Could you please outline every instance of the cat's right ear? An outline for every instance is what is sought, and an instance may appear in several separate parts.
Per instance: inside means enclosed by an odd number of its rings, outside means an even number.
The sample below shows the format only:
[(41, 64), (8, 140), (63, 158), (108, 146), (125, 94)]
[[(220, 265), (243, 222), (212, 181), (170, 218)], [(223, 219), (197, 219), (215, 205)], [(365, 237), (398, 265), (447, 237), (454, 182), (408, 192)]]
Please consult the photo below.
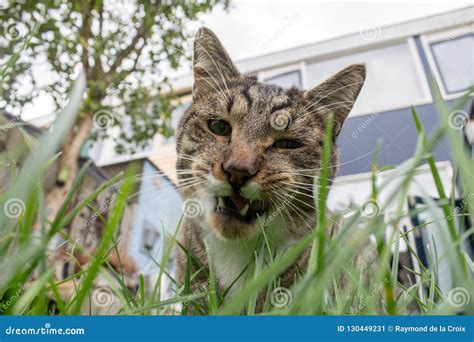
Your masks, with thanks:
[(194, 75), (194, 81), (193, 98), (197, 98), (209, 92), (217, 92), (222, 91), (226, 88), (225, 84), (230, 80), (240, 75), (237, 69), (224, 48), (214, 33), (210, 30), (206, 28), (200, 28), (196, 35), (194, 43), (193, 69)]

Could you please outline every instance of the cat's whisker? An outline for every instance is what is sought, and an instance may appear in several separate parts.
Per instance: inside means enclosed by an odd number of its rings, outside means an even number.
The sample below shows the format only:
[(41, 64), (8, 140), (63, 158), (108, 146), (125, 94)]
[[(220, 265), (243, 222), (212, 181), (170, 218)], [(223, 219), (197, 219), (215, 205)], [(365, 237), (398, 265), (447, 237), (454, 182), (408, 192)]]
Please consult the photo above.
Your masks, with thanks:
[(201, 162), (207, 164), (211, 165), (211, 162), (197, 157), (195, 156), (188, 155), (188, 154), (181, 153), (179, 154), (178, 155), (178, 159), (183, 159), (193, 161)]
[[(205, 53), (210, 61), (212, 62), (220, 77), (227, 91), (227, 93), (229, 97), (231, 96), (229, 88), (228, 89), (226, 79), (225, 77), (220, 66), (216, 61), (213, 55), (212, 56), (206, 48), (206, 47), (202, 45), (199, 43), (197, 43), (197, 46), (200, 51)], [(201, 63), (199, 67), (204, 69), (211, 78), (216, 81), (214, 77), (213, 78), (212, 73), (205, 69), (202, 63)]]
[[(200, 181), (202, 182), (192, 183), (194, 184), (188, 184), (184, 186), (179, 188), (180, 191), (186, 191), (190, 189), (194, 188), (198, 185), (200, 185), (204, 183), (204, 181)], [(199, 190), (205, 190), (203, 189), (196, 189)]]
[(296, 117), (295, 122), (299, 122), (304, 121), (309, 117), (315, 116), (314, 115), (314, 114), (321, 110), (332, 111), (336, 109), (343, 108), (348, 107), (346, 106), (351, 106), (356, 101), (339, 101), (341, 102), (332, 103), (329, 105), (324, 106), (320, 106), (313, 110), (309, 111), (303, 112), (303, 115), (300, 115)]
[(199, 81), (200, 82), (204, 81), (205, 82), (213, 89), (215, 94), (217, 95), (217, 99), (220, 100), (222, 106), (226, 103), (226, 97), (224, 92), (220, 86), (218, 81), (216, 80), (212, 74), (205, 66), (201, 64), (199, 68), (206, 72), (208, 76), (194, 76), (196, 77), (195, 81)]
[[(222, 105), (227, 102), (224, 100), (226, 99), (225, 94), (223, 90), (220, 86), (220, 82), (217, 81), (212, 72), (207, 69), (201, 62), (198, 68), (204, 70), (207, 76), (202, 76), (197, 78), (196, 81), (205, 81), (221, 98), (223, 100), (221, 104)], [(222, 79), (223, 83), (228, 91), (228, 95), (230, 96), (230, 92), (228, 88), (221, 70), (216, 64), (214, 59), (205, 48), (198, 45), (198, 49), (201, 49), (201, 51), (208, 55), (209, 59), (211, 60)]]
[(282, 182), (280, 183), (290, 186), (291, 188), (295, 187), (294, 188), (305, 191), (305, 190), (311, 193), (313, 193), (313, 185), (310, 186), (306, 185), (302, 185), (298, 184), (295, 182)]
[[(343, 89), (348, 87), (352, 87), (355, 85), (363, 84), (365, 82), (363, 81), (357, 82), (352, 83), (339, 87), (332, 91), (326, 94), (322, 97), (318, 96), (322, 94), (316, 94), (312, 96), (319, 99), (316, 101), (310, 102), (305, 106), (301, 109), (299, 111), (304, 114), (301, 116), (297, 117), (296, 121), (304, 119), (308, 116), (314, 114), (314, 113), (323, 109), (331, 111), (335, 109), (347, 107), (353, 107), (351, 106), (356, 100), (351, 100), (335, 102), (323, 106), (315, 107), (318, 104), (323, 100), (329, 96)], [(347, 104), (343, 106), (335, 106), (343, 103)], [(310, 112), (306, 111), (311, 108), (312, 107), (314, 108), (309, 111)]]
[[(289, 226), (285, 220), (285, 215), (290, 221), (291, 217), (291, 213), (288, 210), (285, 204), (277, 197), (277, 198), (270, 199), (271, 202), (277, 211), (278, 210), (285, 224), (285, 228), (286, 226), (288, 228), (292, 226), (290, 224)], [(273, 194), (273, 189), (272, 192)], [(284, 214), (283, 212), (284, 210)]]
[[(313, 184), (310, 186), (309, 187), (306, 183), (302, 183), (298, 184), (298, 182), (293, 182), (295, 183), (282, 183), (286, 185), (294, 186), (299, 189), (302, 190), (306, 190), (311, 191), (312, 194), (314, 191), (315, 186), (321, 187), (323, 185), (317, 184)], [(300, 185), (303, 184), (305, 185)]]
[[(291, 188), (287, 189), (288, 192), (295, 193), (301, 195), (306, 196), (312, 199), (316, 198), (315, 197), (314, 195), (302, 192), (293, 188)], [(296, 197), (293, 197), (293, 199), (301, 203), (305, 206), (315, 210), (316, 208), (312, 205), (303, 201), (300, 199)]]
[(328, 97), (333, 94), (345, 88), (352, 87), (359, 85), (361, 85), (365, 82), (364, 81), (360, 81), (358, 82), (354, 82), (337, 88), (328, 93), (324, 94), (325, 95), (323, 97), (319, 97), (320, 95), (324, 95), (320, 93), (312, 96), (319, 99), (318, 100), (314, 102), (311, 102), (309, 106), (308, 104), (304, 109), (305, 110), (308, 108), (315, 106)]
[(176, 169), (176, 171), (175, 169), (176, 173), (180, 173), (193, 172), (203, 172), (202, 170), (190, 169)]
[[(316, 169), (314, 170), (308, 170), (305, 172), (312, 172), (309, 174), (303, 173), (301, 173), (306, 171), (299, 172), (291, 171), (285, 171), (283, 172), (293, 176), (296, 175), (296, 176), (300, 176), (308, 178), (320, 179), (324, 179), (320, 175), (314, 174), (314, 171), (319, 171)], [(327, 179), (331, 181), (333, 181), (329, 179), (329, 178)]]
[(196, 172), (184, 173), (179, 173), (176, 175), (181, 176), (180, 179), (182, 178), (183, 179), (193, 177), (204, 177), (206, 173), (206, 172), (200, 170), (196, 170)]
[(178, 185), (178, 188), (180, 188), (184, 186), (195, 182), (202, 181), (202, 182), (207, 181), (204, 178), (200, 177), (193, 177), (191, 178), (185, 179), (180, 181)]
[[(291, 202), (291, 199), (295, 199), (281, 189), (276, 188), (278, 190), (273, 193), (282, 200), (288, 205), (290, 206), (290, 210), (292, 208), (295, 213), (308, 225), (307, 220), (312, 217), (311, 216), (310, 214), (304, 212), (299, 208)], [(300, 215), (300, 213), (307, 217), (306, 218)]]
[(179, 187), (178, 190), (181, 192), (193, 187), (200, 186), (200, 185), (205, 183), (202, 182), (197, 182), (193, 183), (185, 184)]
[[(224, 106), (227, 101), (224, 94), (223, 93), (222, 89), (217, 89), (216, 86), (218, 86), (218, 83), (213, 83), (206, 78), (208, 77), (204, 77), (202, 78), (198, 78), (198, 80), (203, 81), (204, 81), (213, 88), (214, 91), (217, 96), (216, 97), (217, 100), (219, 101), (220, 105)], [(211, 75), (211, 79), (215, 79), (212, 77)]]
[[(160, 176), (168, 176), (168, 174), (164, 172), (160, 171), (153, 171), (155, 172), (150, 172), (137, 175), (136, 174), (133, 178), (134, 181), (138, 181), (143, 180), (149, 178)], [(194, 170), (193, 171), (189, 171), (183, 172), (185, 171), (180, 172), (176, 172), (176, 174), (180, 176), (191, 175), (199, 174), (203, 172), (204, 171)]]
[[(334, 112), (334, 128), (339, 129), (353, 105), (365, 77), (365, 68), (361, 65), (354, 65), (343, 70), (310, 91), (301, 91), (296, 88), (289, 90), (259, 82), (256, 78), (239, 73), (215, 35), (206, 28), (199, 30), (194, 46), (194, 74), (195, 78), (192, 103), (181, 121), (177, 140), (179, 185), (170, 185), (169, 189), (178, 189), (184, 199), (195, 198), (202, 201), (206, 208), (218, 206), (218, 210), (207, 212), (211, 216), (211, 220), (184, 218), (182, 243), (190, 242), (192, 256), (197, 258), (204, 269), (209, 267), (206, 251), (216, 252), (216, 285), (232, 284), (240, 288), (247, 278), (245, 260), (255, 261), (255, 241), (260, 243), (260, 236), (254, 234), (259, 229), (269, 231), (269, 254), (285, 251), (286, 247), (314, 228), (318, 212), (316, 199), (321, 187), (335, 183), (332, 178), (338, 166), (331, 158), (326, 178), (322, 172), (322, 156), (318, 154), (325, 129), (309, 131), (308, 127), (321, 126), (322, 115), (312, 115), (316, 112)], [(264, 172), (272, 165), (263, 156), (263, 149), (255, 148), (268, 128), (268, 118), (275, 112), (282, 109), (301, 112), (284, 135), (290, 140), (297, 139), (306, 133), (307, 145), (315, 149), (313, 157), (291, 150), (292, 144), (285, 152), (290, 164), (307, 167), (273, 173), (262, 186), (265, 190), (264, 201), (245, 200), (245, 194), (237, 190), (237, 186), (244, 186), (240, 166)], [(206, 186), (213, 166), (233, 165), (235, 170), (229, 170), (232, 188), (222, 199), (216, 199)], [(212, 126), (202, 131), (207, 119), (224, 121), (229, 129), (222, 131)], [(180, 275), (186, 273), (181, 259), (178, 265)], [(280, 277), (296, 276), (291, 269)], [(282, 169), (286, 163), (276, 162)], [(333, 139), (332, 152), (337, 149)], [(292, 260), (292, 266), (300, 262)], [(271, 223), (274, 218), (278, 218), (277, 222)], [(260, 219), (267, 220), (261, 225)]]
[(200, 178), (196, 178), (192, 177), (194, 178), (185, 179), (180, 181), (177, 187), (179, 188), (181, 187), (197, 181), (204, 181), (204, 179)]
[[(152, 191), (157, 191), (157, 189), (155, 186), (151, 186), (148, 188), (144, 188), (132, 193), (130, 196), (130, 198), (132, 198), (137, 195), (142, 196)], [(158, 189), (160, 192), (161, 193), (165, 193), (171, 190), (176, 191), (177, 188), (180, 188), (172, 183), (167, 183), (169, 184), (161, 185), (160, 185)]]
[[(281, 183), (287, 185), (292, 186), (294, 183), (296, 187), (300, 189), (306, 190), (310, 187), (309, 186), (307, 183), (303, 183), (294, 181), (295, 182), (283, 182)], [(308, 194), (306, 194), (306, 196), (314, 198), (316, 198), (316, 196), (314, 194), (314, 186), (322, 187), (321, 186), (323, 185), (318, 184), (315, 184), (311, 185), (313, 195), (311, 196)], [(352, 193), (346, 190), (339, 188), (338, 187), (337, 192), (343, 193), (348, 195), (352, 195)], [(332, 183), (344, 185), (344, 183), (335, 181)]]
[[(308, 175), (295, 173), (291, 175), (301, 176), (300, 177), (310, 178), (314, 180), (323, 180), (323, 177), (322, 177), (315, 175)], [(328, 179), (326, 180), (328, 183), (335, 184), (339, 184), (343, 185), (346, 184), (342, 182), (337, 180), (338, 179)], [(316, 184), (313, 183), (312, 186), (316, 186), (320, 187), (322, 186), (319, 182)], [(306, 183), (301, 183), (304, 184), (308, 184)]]
[(340, 101), (331, 103), (331, 104), (320, 106), (310, 111), (306, 111), (302, 116), (303, 117), (305, 117), (318, 111), (319, 110), (324, 109), (329, 110), (337, 108), (339, 108), (339, 105), (344, 104), (352, 104), (356, 102), (352, 100), (347, 100), (345, 101)]
[[(324, 178), (317, 175), (310, 175), (301, 173), (286, 171), (284, 172), (286, 173), (293, 176), (298, 176), (308, 178), (316, 179), (320, 180)], [(336, 184), (345, 184), (343, 183), (333, 179), (327, 179), (327, 181)], [(319, 183), (318, 186), (320, 186)], [(307, 183), (302, 183), (305, 184)]]
[(310, 227), (310, 224), (307, 222), (313, 217), (307, 213), (306, 213), (303, 211), (298, 207), (292, 203), (288, 201), (288, 199), (281, 195), (277, 194), (277, 196), (279, 196), (282, 201), (286, 201), (287, 206), (285, 206), (285, 207), (294, 212), (297, 216), (301, 218), (302, 222), (309, 227)]

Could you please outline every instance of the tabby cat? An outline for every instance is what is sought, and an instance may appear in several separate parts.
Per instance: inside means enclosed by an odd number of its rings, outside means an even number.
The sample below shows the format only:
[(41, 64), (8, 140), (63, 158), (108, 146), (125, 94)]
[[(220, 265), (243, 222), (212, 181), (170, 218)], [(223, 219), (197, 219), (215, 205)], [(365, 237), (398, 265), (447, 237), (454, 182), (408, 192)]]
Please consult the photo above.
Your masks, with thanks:
[[(321, 158), (328, 114), (333, 113), (333, 139), (337, 137), (364, 83), (366, 68), (362, 65), (350, 65), (313, 89), (305, 91), (295, 87), (284, 89), (278, 86), (260, 83), (255, 77), (241, 74), (213, 32), (201, 27), (196, 36), (194, 46), (194, 83), (192, 103), (181, 119), (177, 133), (178, 173), (180, 190), (186, 205), (196, 210), (185, 214), (180, 233), (180, 243), (188, 252), (178, 251), (178, 276), (182, 281), (190, 255), (195, 261), (191, 270), (193, 288), (198, 289), (207, 286), (206, 272), (202, 271), (195, 275), (201, 265), (207, 268), (209, 252), (213, 255), (216, 277), (220, 290), (230, 296), (241, 288), (248, 274), (263, 230), (271, 252), (275, 255), (282, 253), (313, 229), (316, 215), (313, 190), (314, 178), (320, 176)], [(281, 285), (288, 288), (294, 280), (297, 270), (304, 269), (308, 253), (304, 255), (281, 275)], [(338, 162), (338, 150), (333, 142), (330, 154), (329, 178), (334, 179)]]

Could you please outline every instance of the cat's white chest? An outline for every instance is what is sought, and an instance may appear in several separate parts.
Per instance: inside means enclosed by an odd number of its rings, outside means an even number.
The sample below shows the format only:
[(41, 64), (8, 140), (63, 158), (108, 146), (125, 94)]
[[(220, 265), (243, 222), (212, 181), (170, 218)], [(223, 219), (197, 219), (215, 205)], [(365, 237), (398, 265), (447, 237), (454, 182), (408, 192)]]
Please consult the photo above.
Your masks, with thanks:
[[(254, 257), (254, 251), (253, 244), (236, 241), (220, 241), (214, 241), (210, 244), (214, 247), (212, 249), (214, 252), (214, 265), (216, 277), (225, 292), (231, 286), (228, 294), (231, 294), (242, 287), (244, 279), (248, 276), (242, 273)], [(213, 237), (213, 239), (220, 239), (217, 237)]]
[[(250, 280), (255, 270), (256, 251), (258, 250), (257, 241), (256, 237), (249, 240), (225, 240), (215, 235), (217, 234), (213, 232), (208, 235), (206, 242), (210, 252), (213, 252), (215, 274), (223, 290), (231, 289), (227, 292), (229, 297), (240, 290), (244, 284)], [(269, 246), (264, 247), (279, 252), (283, 252), (294, 242), (286, 228), (286, 224), (276, 217), (273, 222), (266, 227), (265, 229)], [(268, 253), (264, 253), (263, 259), (264, 265), (270, 262)], [(208, 231), (212, 227), (207, 227)]]

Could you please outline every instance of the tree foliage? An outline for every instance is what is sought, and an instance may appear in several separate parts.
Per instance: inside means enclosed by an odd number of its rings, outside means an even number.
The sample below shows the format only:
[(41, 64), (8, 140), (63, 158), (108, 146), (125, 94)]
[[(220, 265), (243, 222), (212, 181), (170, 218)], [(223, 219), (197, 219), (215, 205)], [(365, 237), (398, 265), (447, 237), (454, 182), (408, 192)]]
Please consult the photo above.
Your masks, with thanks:
[(112, 0), (69, 1), (65, 0), (23, 1), (0, 0), (0, 31), (0, 63), (4, 64), (15, 52), (22, 48), (20, 56), (1, 76), (0, 103), (9, 112), (21, 114), (26, 104), (34, 103), (35, 98), (49, 96), (57, 108), (63, 107), (67, 99), (67, 93), (82, 66), (87, 76), (87, 93), (76, 126), (80, 125), (84, 118), (93, 117), (94, 127), (90, 135), (95, 138), (106, 135), (112, 125), (122, 126), (118, 147), (145, 145), (157, 132), (166, 135), (172, 134), (169, 125), (172, 108), (171, 85), (166, 72), (178, 67), (189, 56), (186, 52), (190, 36), (190, 23), (199, 19), (199, 15), (207, 12), (220, 3), (227, 7), (227, 0), (174, 1)]

